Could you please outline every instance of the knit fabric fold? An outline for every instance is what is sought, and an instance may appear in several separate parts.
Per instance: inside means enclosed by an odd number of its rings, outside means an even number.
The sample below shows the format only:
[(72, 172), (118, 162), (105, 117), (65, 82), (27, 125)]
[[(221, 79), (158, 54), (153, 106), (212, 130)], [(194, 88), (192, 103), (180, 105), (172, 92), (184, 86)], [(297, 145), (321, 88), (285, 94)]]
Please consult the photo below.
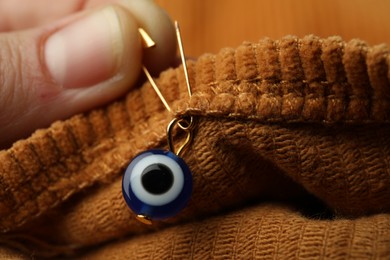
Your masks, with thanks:
[(99, 248), (94, 252), (87, 254), (84, 258), (99, 259), (112, 259), (117, 257), (119, 251), (123, 258), (130, 259), (265, 259), (315, 259), (319, 258), (336, 259), (344, 259), (348, 258), (357, 259), (387, 259), (388, 253), (389, 239), (382, 235), (390, 228), (388, 218), (382, 214), (358, 219), (353, 221), (346, 219), (335, 221), (305, 218), (293, 210), (276, 204), (266, 204), (256, 207), (251, 207), (221, 216), (214, 217), (203, 221), (171, 227), (160, 232), (125, 240)]
[[(0, 152), (0, 243), (46, 256), (86, 254), (94, 259), (108, 259), (115, 255), (127, 258), (245, 258), (257, 257), (310, 258), (317, 256), (331, 258), (385, 258), (390, 256), (390, 55), (386, 45), (370, 47), (358, 39), (345, 43), (338, 37), (322, 39), (310, 35), (301, 39), (289, 36), (277, 41), (263, 39), (256, 43), (244, 43), (235, 49), (225, 48), (215, 55), (205, 54), (196, 61), (187, 62), (193, 94), (189, 99), (182, 67), (165, 71), (155, 80), (175, 113), (169, 115), (148, 82), (129, 92), (126, 97), (101, 108), (54, 123), (51, 127), (37, 131), (29, 139), (17, 141), (10, 149)], [(190, 203), (177, 217), (148, 226), (138, 223), (124, 202), (121, 193), (121, 177), (129, 161), (139, 152), (156, 147), (166, 148), (166, 127), (173, 116), (192, 115), (196, 123), (193, 141), (183, 156), (193, 173), (194, 189)]]

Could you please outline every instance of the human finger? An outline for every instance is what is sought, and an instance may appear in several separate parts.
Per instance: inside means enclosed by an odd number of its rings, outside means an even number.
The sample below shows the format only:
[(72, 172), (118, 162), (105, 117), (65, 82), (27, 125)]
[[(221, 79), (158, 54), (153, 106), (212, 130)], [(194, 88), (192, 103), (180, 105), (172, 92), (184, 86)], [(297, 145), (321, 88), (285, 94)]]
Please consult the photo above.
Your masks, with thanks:
[(46, 126), (55, 120), (65, 118), (77, 113), (105, 103), (121, 95), (137, 80), (142, 61), (142, 52), (137, 20), (129, 11), (119, 5), (111, 5), (97, 10), (73, 16), (48, 26), (26, 31), (0, 34), (0, 146), (25, 136), (37, 128)]
[(55, 3), (51, 0), (36, 0), (32, 1), (18, 0), (0, 0), (0, 31), (11, 31), (34, 27), (54, 21), (60, 18), (83, 10), (87, 10), (112, 3), (116, 3), (122, 5), (134, 15), (139, 26), (144, 28), (150, 35), (155, 42), (158, 43), (155, 47), (145, 52), (144, 62), (152, 74), (156, 75), (165, 68), (173, 64), (176, 51), (176, 47), (175, 34), (171, 19), (160, 7), (150, 0), (60, 0), (56, 0)]
[(39, 26), (77, 12), (82, 10), (85, 8), (86, 0), (56, 0), (55, 2), (51, 0), (36, 0), (32, 1), (20, 0), (0, 0), (0, 32), (20, 30)]

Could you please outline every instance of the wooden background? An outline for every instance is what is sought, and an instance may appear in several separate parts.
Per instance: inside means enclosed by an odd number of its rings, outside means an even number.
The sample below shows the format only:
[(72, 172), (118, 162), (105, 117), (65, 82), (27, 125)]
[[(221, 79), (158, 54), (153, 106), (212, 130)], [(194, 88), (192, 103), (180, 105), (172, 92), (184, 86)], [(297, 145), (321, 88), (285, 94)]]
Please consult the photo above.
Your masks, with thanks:
[(354, 38), (363, 39), (371, 45), (382, 43), (390, 44), (390, 0), (156, 0), (156, 2), (168, 12), (172, 19), (179, 21), (186, 55), (196, 57), (206, 52), (217, 53), (222, 47), (236, 47), (244, 41), (250, 41), (254, 42), (264, 37), (269, 37), (273, 39), (278, 39), (288, 34), (296, 35), (301, 37), (308, 34), (313, 34), (323, 37), (334, 35), (341, 35), (345, 41)]

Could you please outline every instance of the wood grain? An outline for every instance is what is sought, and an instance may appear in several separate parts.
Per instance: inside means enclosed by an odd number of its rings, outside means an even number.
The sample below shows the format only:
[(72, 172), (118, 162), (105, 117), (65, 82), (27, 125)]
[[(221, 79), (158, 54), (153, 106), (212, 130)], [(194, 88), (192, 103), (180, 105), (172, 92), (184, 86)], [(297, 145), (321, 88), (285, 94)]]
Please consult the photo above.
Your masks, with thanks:
[(292, 34), (301, 37), (308, 34), (314, 34), (324, 38), (333, 35), (340, 35), (347, 41), (353, 38), (360, 38), (371, 44), (390, 43), (390, 1), (386, 0), (301, 0), (244, 0), (240, 1), (236, 0), (156, 0), (156, 2), (168, 12), (172, 18), (180, 22), (183, 40), (186, 50), (187, 56), (197, 56), (206, 52), (214, 53), (225, 47), (235, 47), (244, 41), (256, 41), (267, 36), (277, 40), (285, 35)]

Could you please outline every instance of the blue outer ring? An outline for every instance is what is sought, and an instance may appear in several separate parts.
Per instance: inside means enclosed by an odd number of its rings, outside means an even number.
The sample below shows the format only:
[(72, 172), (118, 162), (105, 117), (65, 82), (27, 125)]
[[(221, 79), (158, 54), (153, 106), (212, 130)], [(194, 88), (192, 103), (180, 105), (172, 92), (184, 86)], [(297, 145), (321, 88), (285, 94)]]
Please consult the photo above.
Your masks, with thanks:
[[(191, 196), (192, 192), (193, 183), (192, 182), (192, 176), (191, 172), (189, 168), (182, 158), (179, 157), (170, 151), (161, 150), (157, 149), (152, 149), (143, 152), (137, 155), (130, 163), (126, 170), (122, 180), (122, 190), (123, 196), (126, 202), (129, 207), (135, 214), (140, 215), (144, 215), (153, 220), (158, 220), (167, 218), (171, 217), (175, 215), (183, 209), (187, 204)], [(169, 203), (165, 205), (159, 206), (153, 206), (145, 203), (140, 200), (133, 192), (131, 188), (130, 181), (130, 177), (135, 166), (141, 159), (154, 154), (159, 154), (167, 156), (174, 160), (178, 163), (181, 168), (183, 172), (184, 182), (182, 190), (179, 194), (176, 199)]]

